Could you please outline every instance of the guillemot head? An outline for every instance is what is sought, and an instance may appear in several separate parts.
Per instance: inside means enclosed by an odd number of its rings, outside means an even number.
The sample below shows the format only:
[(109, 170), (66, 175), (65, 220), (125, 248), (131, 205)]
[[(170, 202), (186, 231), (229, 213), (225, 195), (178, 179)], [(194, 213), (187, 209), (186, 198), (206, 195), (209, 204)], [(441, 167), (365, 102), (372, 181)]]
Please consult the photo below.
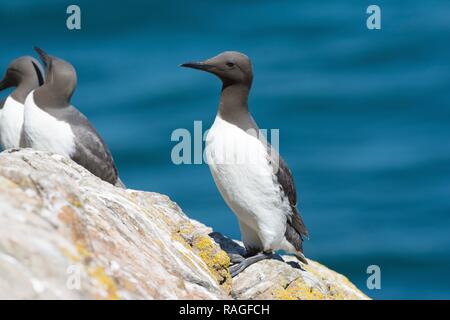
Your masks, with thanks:
[(214, 74), (221, 79), (224, 85), (225, 86), (237, 84), (242, 84), (251, 87), (253, 79), (252, 65), (250, 60), (246, 55), (239, 52), (231, 51), (226, 51), (212, 58), (198, 62), (189, 62), (181, 64), (180, 66), (201, 70)]
[(16, 89), (11, 95), (14, 99), (21, 103), (24, 103), (27, 95), (33, 90), (43, 84), (42, 68), (37, 60), (29, 56), (25, 56), (18, 58), (11, 62), (8, 67), (4, 77), (0, 82), (0, 91), (14, 86)]
[(77, 75), (74, 67), (68, 62), (48, 54), (43, 50), (37, 47), (34, 48), (39, 55), (45, 67), (46, 74), (43, 86), (36, 90), (35, 98), (38, 105), (50, 107), (60, 107), (69, 105), (72, 96), (76, 88), (77, 82)]

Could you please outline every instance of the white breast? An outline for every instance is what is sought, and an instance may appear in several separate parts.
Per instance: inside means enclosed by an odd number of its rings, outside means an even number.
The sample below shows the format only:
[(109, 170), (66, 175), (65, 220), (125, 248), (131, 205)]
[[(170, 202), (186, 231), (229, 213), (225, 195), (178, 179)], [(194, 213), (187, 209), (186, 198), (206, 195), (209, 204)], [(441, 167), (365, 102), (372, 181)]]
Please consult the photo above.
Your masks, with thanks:
[(273, 249), (283, 243), (286, 224), (286, 217), (290, 212), (288, 203), (282, 196), (272, 168), (269, 164), (266, 148), (262, 142), (255, 137), (250, 135), (238, 127), (225, 121), (218, 116), (207, 135), (205, 155), (215, 182), (224, 200), (240, 220), (250, 227), (257, 233), (266, 249)]
[(75, 152), (75, 136), (69, 124), (63, 121), (57, 119), (37, 106), (34, 101), (34, 90), (28, 96), (25, 102), (23, 133), (27, 146), (37, 150), (47, 151), (59, 154), (70, 158)]
[(20, 147), (22, 129), (24, 113), (24, 105), (10, 96), (6, 100), (3, 107), (0, 111), (0, 143), (4, 149), (16, 148)]

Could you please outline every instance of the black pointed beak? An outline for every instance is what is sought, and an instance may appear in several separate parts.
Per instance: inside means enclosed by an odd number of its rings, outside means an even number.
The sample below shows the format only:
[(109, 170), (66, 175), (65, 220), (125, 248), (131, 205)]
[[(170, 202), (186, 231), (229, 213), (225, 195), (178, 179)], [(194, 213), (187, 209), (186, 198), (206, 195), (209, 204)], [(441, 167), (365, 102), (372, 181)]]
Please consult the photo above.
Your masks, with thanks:
[(12, 86), (8, 80), (6, 75), (5, 78), (0, 81), (0, 91), (4, 90), (11, 87)]
[(214, 66), (204, 63), (206, 62), (188, 62), (180, 65), (180, 67), (183, 67), (195, 69), (206, 71), (209, 71)]
[(50, 64), (51, 58), (45, 51), (40, 48), (35, 46), (34, 49), (39, 55), (41, 59), (45, 66), (48, 66)]

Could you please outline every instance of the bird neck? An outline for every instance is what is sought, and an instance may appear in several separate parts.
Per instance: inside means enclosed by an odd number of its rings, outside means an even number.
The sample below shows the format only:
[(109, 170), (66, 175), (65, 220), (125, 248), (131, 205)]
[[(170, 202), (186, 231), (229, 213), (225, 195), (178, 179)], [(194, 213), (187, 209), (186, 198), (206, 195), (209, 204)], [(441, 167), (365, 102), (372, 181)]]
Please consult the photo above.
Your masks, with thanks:
[(40, 85), (35, 81), (29, 80), (24, 80), (26, 81), (21, 81), (19, 85), (16, 88), (11, 94), (11, 95), (14, 99), (20, 103), (24, 104), (25, 100), (29, 93), (37, 87)]
[(50, 83), (46, 83), (35, 91), (34, 98), (37, 105), (41, 107), (54, 108), (66, 107), (70, 105), (70, 100), (72, 95), (72, 91), (68, 90), (65, 86), (61, 86), (57, 84)]
[(232, 123), (237, 123), (241, 119), (248, 116), (248, 97), (250, 89), (248, 85), (242, 84), (235, 84), (227, 85), (223, 84), (218, 112), (218, 115), (223, 119)]

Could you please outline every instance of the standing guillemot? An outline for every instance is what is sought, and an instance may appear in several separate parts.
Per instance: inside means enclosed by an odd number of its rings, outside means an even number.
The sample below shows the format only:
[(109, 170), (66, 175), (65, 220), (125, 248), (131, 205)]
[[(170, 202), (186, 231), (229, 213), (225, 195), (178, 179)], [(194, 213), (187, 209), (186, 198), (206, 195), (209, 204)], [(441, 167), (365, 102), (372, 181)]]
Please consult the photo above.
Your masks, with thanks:
[(118, 176), (118, 172), (108, 147), (84, 115), (71, 105), (70, 101), (76, 87), (77, 81), (76, 71), (70, 63), (49, 55), (41, 49), (35, 48), (44, 64), (46, 73), (43, 85), (30, 93), (26, 99), (23, 130), (24, 139), (26, 146), (39, 150), (53, 152), (70, 158), (101, 179), (115, 185), (123, 187)]
[(22, 134), (22, 130), (24, 114), (24, 103), (27, 96), (31, 91), (43, 84), (43, 78), (40, 63), (35, 59), (29, 56), (25, 56), (16, 59), (10, 63), (3, 79), (0, 83), (0, 91), (12, 87), (16, 88), (4, 101), (0, 102), (0, 143), (4, 149), (16, 148), (23, 147)]
[[(281, 250), (294, 254), (301, 262), (308, 264), (303, 254), (303, 237), (308, 237), (308, 232), (297, 209), (297, 195), (291, 171), (281, 157), (259, 132), (259, 128), (248, 110), (248, 97), (253, 79), (251, 62), (246, 55), (236, 52), (225, 52), (203, 62), (189, 62), (180, 66), (202, 70), (217, 75), (222, 81), (222, 89), (219, 107), (214, 123), (207, 135), (205, 156), (214, 180), (224, 200), (238, 218), (243, 242), (247, 252), (246, 260), (242, 258), (235, 260), (239, 262), (230, 268), (233, 277), (255, 262), (272, 257), (272, 251)], [(223, 159), (248, 159), (242, 162), (224, 162)], [(257, 157), (256, 161), (248, 161), (252, 155)]]

